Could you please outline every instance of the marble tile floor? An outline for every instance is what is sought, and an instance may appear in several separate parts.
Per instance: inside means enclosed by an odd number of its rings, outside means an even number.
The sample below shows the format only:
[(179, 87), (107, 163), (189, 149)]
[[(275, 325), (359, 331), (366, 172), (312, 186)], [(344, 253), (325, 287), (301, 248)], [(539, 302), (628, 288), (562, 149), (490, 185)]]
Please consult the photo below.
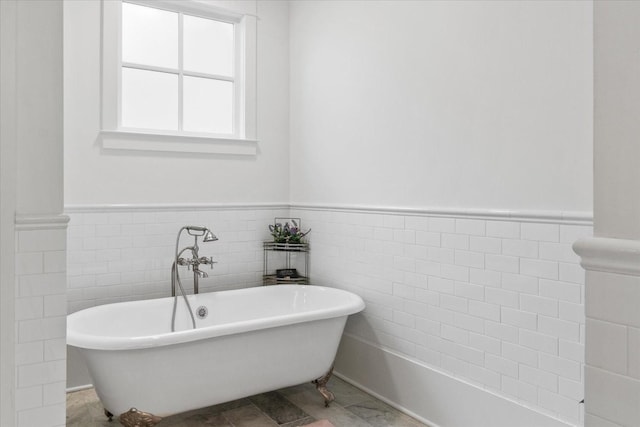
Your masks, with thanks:
[[(404, 414), (335, 376), (328, 382), (328, 387), (334, 394), (336, 399), (328, 408), (324, 407), (323, 399), (311, 383), (286, 388), (168, 417), (162, 420), (157, 427), (298, 427), (323, 419), (330, 421), (336, 427), (427, 427), (426, 425)], [(93, 389), (88, 389), (67, 394), (67, 427), (113, 427), (119, 425), (115, 418), (110, 424), (103, 412), (103, 408)]]

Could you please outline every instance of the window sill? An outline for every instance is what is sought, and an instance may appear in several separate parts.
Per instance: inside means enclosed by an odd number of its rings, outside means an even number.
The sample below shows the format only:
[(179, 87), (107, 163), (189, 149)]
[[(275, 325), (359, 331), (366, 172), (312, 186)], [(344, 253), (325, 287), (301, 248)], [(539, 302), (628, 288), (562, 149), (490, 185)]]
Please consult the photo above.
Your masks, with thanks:
[(117, 130), (102, 130), (99, 137), (101, 141), (103, 149), (114, 150), (129, 150), (155, 152), (193, 153), (252, 156), (257, 155), (257, 140), (236, 138), (213, 137), (211, 136), (162, 133), (151, 133)]

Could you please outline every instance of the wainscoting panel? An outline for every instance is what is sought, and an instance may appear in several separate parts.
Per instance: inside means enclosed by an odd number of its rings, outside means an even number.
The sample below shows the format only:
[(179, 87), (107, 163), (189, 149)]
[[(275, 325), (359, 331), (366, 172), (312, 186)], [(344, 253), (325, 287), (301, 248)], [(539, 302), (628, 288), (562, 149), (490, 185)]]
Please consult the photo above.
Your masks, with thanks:
[[(584, 289), (585, 274), (572, 247), (575, 240), (593, 234), (589, 216), (583, 214), (454, 210), (416, 210), (311, 206), (293, 205), (291, 214), (313, 229), (310, 235), (313, 283), (350, 290), (362, 296), (368, 306), (363, 313), (352, 317), (346, 326), (349, 336), (383, 352), (387, 351), (498, 396), (572, 425), (582, 425), (584, 389), (584, 340), (585, 334)], [(360, 381), (358, 374), (349, 368), (365, 362), (357, 355), (340, 353), (342, 375)], [(379, 383), (372, 379), (368, 388), (393, 402), (401, 395), (389, 394), (386, 387), (376, 388)], [(420, 412), (421, 407), (411, 407), (409, 401), (396, 403), (434, 423), (439, 419)]]
[(16, 289), (15, 307), (16, 335), (15, 351), (16, 371), (15, 406), (17, 427), (29, 427), (36, 426), (51, 427), (64, 425), (66, 407), (65, 396), (66, 374), (66, 267), (67, 217), (63, 215), (46, 216), (17, 216), (16, 221), (15, 283)]
[[(201, 284), (203, 292), (260, 285), (262, 270), (262, 241), (269, 238), (267, 226), (276, 217), (301, 217), (304, 230), (309, 227), (311, 283), (350, 290), (364, 297), (367, 309), (349, 320), (346, 331), (351, 340), (376, 349), (376, 353), (396, 355), (427, 376), (437, 373), (440, 381), (444, 378), (487, 393), (486, 399), (503, 399), (533, 417), (542, 416), (552, 425), (582, 425), (583, 421), (585, 327), (584, 296), (585, 273), (571, 247), (576, 240), (593, 235), (590, 215), (581, 213), (493, 211), (441, 209), (422, 210), (274, 204), (270, 205), (66, 207), (71, 220), (69, 225), (68, 296), (69, 312), (104, 303), (167, 296), (170, 291), (170, 270), (177, 231), (185, 224), (208, 225), (221, 240), (200, 245), (202, 255), (211, 256), (219, 262)], [(374, 381), (367, 383), (351, 367), (367, 362), (344, 346), (339, 355), (339, 372), (391, 403), (434, 423), (441, 418), (423, 413), (413, 399), (404, 399)], [(84, 385), (87, 381), (77, 380), (68, 387)]]
[[(263, 268), (262, 241), (269, 237), (268, 225), (273, 223), (274, 217), (287, 217), (288, 207), (280, 205), (190, 205), (181, 206), (141, 205), (137, 206), (105, 206), (67, 207), (66, 210), (71, 219), (69, 225), (68, 299), (70, 313), (96, 305), (115, 302), (170, 296), (170, 272), (175, 250), (177, 233), (183, 225), (202, 225), (210, 228), (220, 240), (209, 243), (199, 242), (201, 256), (211, 256), (217, 263), (212, 270), (206, 269), (209, 277), (200, 280), (200, 288), (202, 292), (261, 285)], [(186, 272), (180, 273), (188, 294), (192, 292), (192, 275)], [(183, 233), (180, 243), (182, 247), (193, 244), (193, 238)]]

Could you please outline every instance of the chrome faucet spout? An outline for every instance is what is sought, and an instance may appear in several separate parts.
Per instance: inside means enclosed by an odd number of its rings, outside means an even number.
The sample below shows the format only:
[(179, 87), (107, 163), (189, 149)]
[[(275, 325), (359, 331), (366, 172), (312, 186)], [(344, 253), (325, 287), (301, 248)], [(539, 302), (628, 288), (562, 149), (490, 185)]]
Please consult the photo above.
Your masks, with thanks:
[(199, 268), (194, 268), (193, 273), (194, 271), (194, 274), (201, 278), (208, 278), (208, 274), (207, 273), (203, 271), (198, 269)]

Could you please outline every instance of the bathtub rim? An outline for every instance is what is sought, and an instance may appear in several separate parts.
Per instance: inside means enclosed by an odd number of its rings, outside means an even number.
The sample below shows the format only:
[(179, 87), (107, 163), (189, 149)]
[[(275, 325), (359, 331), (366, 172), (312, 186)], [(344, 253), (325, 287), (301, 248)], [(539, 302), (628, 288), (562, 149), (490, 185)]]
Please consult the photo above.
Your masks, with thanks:
[[(127, 304), (138, 304), (153, 300), (138, 300), (106, 304), (89, 308), (67, 315), (67, 345), (82, 349), (110, 351), (135, 350), (161, 347), (229, 335), (238, 334), (300, 323), (316, 321), (351, 315), (362, 311), (365, 307), (365, 303), (361, 297), (349, 291), (330, 287), (311, 285), (273, 285), (275, 286), (299, 289), (314, 288), (314, 292), (333, 292), (342, 296), (337, 305), (298, 313), (287, 313), (271, 317), (246, 320), (195, 329), (132, 337), (128, 336), (116, 336), (94, 335), (78, 331), (73, 329), (74, 322), (80, 321), (92, 311), (108, 309), (109, 306)], [(253, 287), (204, 293), (199, 295), (213, 293), (235, 293), (250, 292), (264, 287)], [(163, 297), (155, 300), (170, 300), (174, 297)], [(198, 296), (189, 295), (190, 299)]]

